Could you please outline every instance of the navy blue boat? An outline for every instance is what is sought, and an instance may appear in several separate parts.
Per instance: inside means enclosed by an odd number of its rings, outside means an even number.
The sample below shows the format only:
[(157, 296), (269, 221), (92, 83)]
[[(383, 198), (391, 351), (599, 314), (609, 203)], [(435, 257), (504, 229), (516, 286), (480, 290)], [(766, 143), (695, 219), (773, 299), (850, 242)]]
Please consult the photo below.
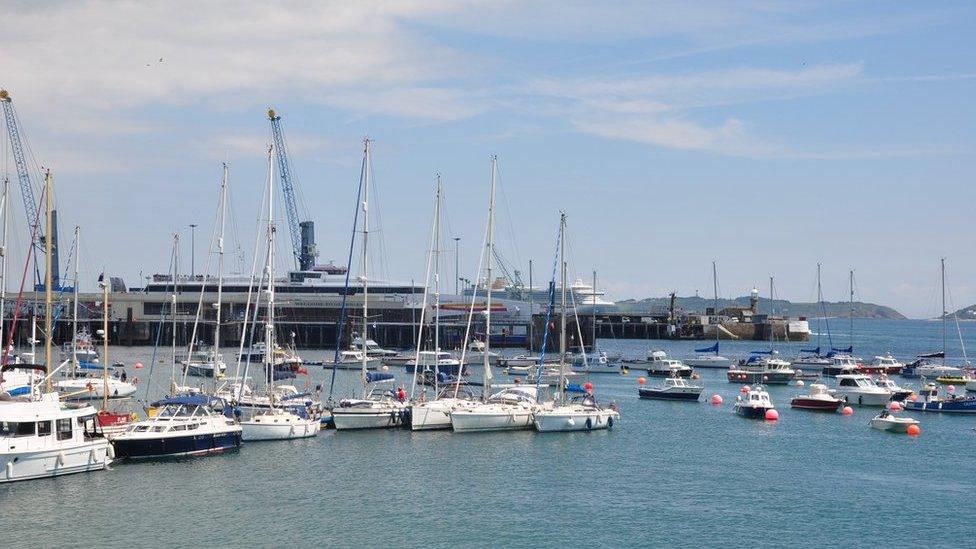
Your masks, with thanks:
[(232, 409), (223, 399), (204, 395), (182, 395), (163, 399), (152, 404), (149, 419), (131, 424), (124, 432), (112, 439), (116, 457), (122, 459), (208, 455), (236, 449), (240, 447), (242, 428), (234, 418)]
[(686, 379), (678, 377), (673, 377), (669, 378), (665, 378), (662, 385), (647, 387), (642, 386), (638, 387), (639, 398), (646, 399), (673, 400), (688, 401), (698, 401), (704, 388), (703, 386), (691, 384)]
[(743, 417), (754, 419), (765, 419), (767, 411), (775, 409), (767, 392), (762, 387), (757, 385), (749, 390), (745, 397), (741, 395), (737, 397), (734, 407), (735, 413)]
[(939, 387), (933, 383), (929, 383), (920, 389), (918, 397), (915, 401), (908, 400), (903, 403), (905, 411), (949, 413), (976, 413), (976, 397), (947, 395), (943, 396), (939, 395)]

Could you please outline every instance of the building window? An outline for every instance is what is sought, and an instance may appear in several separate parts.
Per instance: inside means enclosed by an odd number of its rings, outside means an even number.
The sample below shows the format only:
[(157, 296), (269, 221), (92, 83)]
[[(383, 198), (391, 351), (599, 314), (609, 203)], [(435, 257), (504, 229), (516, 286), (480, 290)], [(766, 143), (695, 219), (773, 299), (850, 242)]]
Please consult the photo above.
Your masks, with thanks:
[(57, 419), (57, 440), (67, 440), (72, 438), (73, 434), (72, 426), (72, 422), (70, 418), (66, 418), (62, 419)]

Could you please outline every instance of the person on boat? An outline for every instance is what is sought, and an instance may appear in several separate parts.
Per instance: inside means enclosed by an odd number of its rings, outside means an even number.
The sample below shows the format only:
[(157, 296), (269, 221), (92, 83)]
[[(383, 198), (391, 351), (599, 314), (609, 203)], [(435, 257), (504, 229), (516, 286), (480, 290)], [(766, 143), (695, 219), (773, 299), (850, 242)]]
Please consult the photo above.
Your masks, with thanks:
[(401, 402), (405, 402), (407, 397), (405, 389), (401, 386), (397, 388), (396, 395), (397, 400)]
[(126, 382), (127, 380), (127, 375), (125, 371), (123, 370), (120, 375), (120, 379), (122, 382)]

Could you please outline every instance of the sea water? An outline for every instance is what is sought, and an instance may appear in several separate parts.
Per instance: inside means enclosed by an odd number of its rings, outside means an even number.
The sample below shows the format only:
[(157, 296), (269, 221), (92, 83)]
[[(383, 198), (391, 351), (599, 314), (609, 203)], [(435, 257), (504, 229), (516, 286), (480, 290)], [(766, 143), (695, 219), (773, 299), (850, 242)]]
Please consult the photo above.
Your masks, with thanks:
[[(917, 413), (923, 433), (916, 438), (872, 430), (867, 424), (879, 408), (856, 408), (853, 417), (791, 410), (788, 399), (807, 390), (792, 386), (768, 387), (781, 418), (776, 422), (748, 420), (731, 413), (740, 385), (727, 383), (723, 371), (702, 371), (705, 394), (699, 403), (637, 400), (637, 372), (591, 376), (599, 400), (618, 403), (623, 418), (611, 431), (539, 434), (532, 431), (473, 434), (395, 430), (324, 432), (314, 439), (246, 444), (237, 452), (210, 457), (119, 463), (104, 471), (0, 486), (0, 544), (7, 547), (92, 546), (409, 546), (413, 547), (560, 546), (921, 546), (972, 546), (976, 528), (973, 498), (976, 493), (976, 417)], [(942, 348), (941, 323), (924, 321), (857, 321), (853, 342), (856, 354), (867, 360), (889, 350), (901, 359)], [(112, 348), (112, 359), (126, 362), (129, 378), (141, 377), (139, 398), (157, 397), (172, 375), (166, 350), (158, 350), (149, 384), (151, 348)], [(689, 357), (702, 342), (645, 341), (600, 339), (599, 348), (637, 358), (658, 347), (678, 358)], [(348, 396), (357, 391), (358, 372), (338, 372), (334, 397)], [(722, 342), (723, 354), (741, 356), (769, 345), (760, 342)], [(327, 397), (332, 371), (314, 368), (296, 384), (321, 385)], [(976, 352), (976, 323), (962, 323), (963, 341)], [(962, 349), (950, 323), (950, 355), (962, 360)], [(801, 344), (775, 343), (784, 357), (793, 356)], [(706, 396), (722, 394), (725, 404), (711, 407)], [(847, 347), (847, 335), (833, 332), (835, 346)], [(307, 360), (322, 360), (325, 351), (303, 351)], [(395, 367), (398, 382), (409, 387), (409, 377)], [(233, 373), (233, 349), (224, 352)], [(918, 380), (895, 380), (917, 387)], [(147, 366), (135, 371), (136, 360)]]

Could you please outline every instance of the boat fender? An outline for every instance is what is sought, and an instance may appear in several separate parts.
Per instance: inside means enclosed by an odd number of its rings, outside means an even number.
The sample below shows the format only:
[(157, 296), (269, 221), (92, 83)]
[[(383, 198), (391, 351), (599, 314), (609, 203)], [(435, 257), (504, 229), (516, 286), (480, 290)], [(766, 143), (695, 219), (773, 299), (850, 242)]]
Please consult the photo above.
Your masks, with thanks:
[(568, 418), (567, 423), (567, 425), (571, 427), (574, 426), (575, 426), (576, 423), (574, 419), (572, 418)]
[(114, 445), (110, 444), (107, 447), (106, 455), (110, 460), (114, 460), (116, 456), (114, 449)]
[(94, 449), (91, 449), (89, 453), (88, 460), (89, 464), (97, 461), (97, 457)]
[(608, 428), (612, 428), (614, 423), (614, 420), (612, 416), (607, 418), (607, 424)]
[(57, 456), (57, 465), (59, 466), (63, 466), (65, 462), (65, 456), (64, 452), (59, 452)]
[(8, 461), (6, 465), (6, 475), (8, 479), (14, 478), (13, 477), (13, 463), (12, 461)]
[(593, 427), (593, 425), (592, 418), (587, 418), (586, 422), (585, 423), (587, 429), (592, 429)]

